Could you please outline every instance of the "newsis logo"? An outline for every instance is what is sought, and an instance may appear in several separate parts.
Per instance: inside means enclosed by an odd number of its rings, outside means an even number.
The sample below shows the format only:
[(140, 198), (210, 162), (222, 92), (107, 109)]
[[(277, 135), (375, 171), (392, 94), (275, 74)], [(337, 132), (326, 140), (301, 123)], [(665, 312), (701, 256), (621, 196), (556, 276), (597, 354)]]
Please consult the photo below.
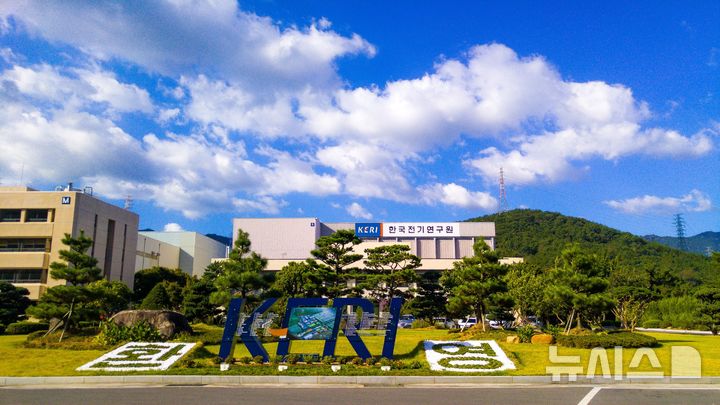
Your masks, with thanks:
[(359, 237), (382, 237), (382, 223), (355, 223), (355, 235)]

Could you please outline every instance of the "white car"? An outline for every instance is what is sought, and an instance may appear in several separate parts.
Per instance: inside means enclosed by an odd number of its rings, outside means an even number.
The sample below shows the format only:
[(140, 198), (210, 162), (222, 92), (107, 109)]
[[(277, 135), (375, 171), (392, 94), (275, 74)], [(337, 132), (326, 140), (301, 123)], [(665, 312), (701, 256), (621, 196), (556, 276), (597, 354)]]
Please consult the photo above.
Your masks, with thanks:
[(458, 326), (463, 330), (467, 328), (469, 328), (477, 324), (477, 318), (475, 317), (469, 317), (464, 320), (459, 320), (458, 322)]

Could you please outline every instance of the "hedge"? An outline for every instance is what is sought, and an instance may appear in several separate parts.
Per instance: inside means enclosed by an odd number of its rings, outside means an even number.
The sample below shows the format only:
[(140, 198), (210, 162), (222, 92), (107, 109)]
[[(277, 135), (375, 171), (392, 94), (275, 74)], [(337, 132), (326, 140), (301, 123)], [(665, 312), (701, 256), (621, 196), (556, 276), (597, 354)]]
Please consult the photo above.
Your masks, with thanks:
[(628, 348), (652, 347), (657, 345), (657, 340), (653, 337), (641, 334), (629, 332), (618, 332), (614, 333), (589, 335), (561, 335), (557, 336), (557, 343), (562, 346), (568, 347), (583, 348), (589, 349), (597, 347), (606, 348), (611, 348), (617, 346)]
[(22, 335), (31, 333), (37, 331), (46, 330), (50, 329), (48, 323), (41, 323), (29, 322), (25, 321), (23, 322), (12, 323), (7, 326), (5, 333), (9, 335)]

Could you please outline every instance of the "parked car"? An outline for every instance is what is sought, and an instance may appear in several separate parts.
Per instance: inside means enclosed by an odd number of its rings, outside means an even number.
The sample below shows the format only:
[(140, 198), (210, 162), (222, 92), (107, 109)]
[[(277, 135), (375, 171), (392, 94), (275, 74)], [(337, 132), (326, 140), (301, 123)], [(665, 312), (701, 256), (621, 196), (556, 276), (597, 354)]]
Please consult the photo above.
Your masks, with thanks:
[(403, 328), (411, 328), (413, 323), (415, 320), (414, 316), (409, 314), (405, 314), (407, 315), (401, 315), (401, 316), (398, 322), (398, 327)]
[(441, 327), (439, 326), (449, 329), (453, 329), (457, 327), (457, 325), (455, 321), (451, 319), (448, 319), (444, 317), (437, 317), (433, 318), (433, 320), (434, 325)]
[(461, 330), (472, 327), (478, 323), (476, 317), (469, 317), (464, 320), (462, 320), (458, 321), (458, 326), (459, 326)]

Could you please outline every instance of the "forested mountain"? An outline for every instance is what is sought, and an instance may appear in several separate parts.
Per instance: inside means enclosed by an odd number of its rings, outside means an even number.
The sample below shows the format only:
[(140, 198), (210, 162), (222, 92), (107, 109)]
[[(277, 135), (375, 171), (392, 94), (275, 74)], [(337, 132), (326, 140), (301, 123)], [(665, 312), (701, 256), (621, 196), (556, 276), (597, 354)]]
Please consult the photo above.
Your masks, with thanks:
[[(688, 251), (700, 254), (707, 254), (708, 250), (716, 252), (720, 251), (720, 232), (707, 231), (690, 237), (685, 237), (685, 243)], [(657, 242), (670, 247), (677, 248), (679, 247), (678, 237), (650, 235), (646, 235), (642, 237), (647, 241)]]
[(691, 283), (717, 281), (718, 277), (710, 259), (702, 255), (680, 251), (655, 242), (650, 242), (640, 237), (580, 218), (566, 216), (558, 213), (527, 209), (515, 210), (469, 219), (470, 222), (489, 221), (496, 223), (496, 249), (501, 256), (524, 256), (526, 261), (545, 267), (551, 267), (555, 259), (567, 244), (577, 242), (583, 248), (607, 257), (630, 271), (636, 269), (662, 273), (668, 271)]

